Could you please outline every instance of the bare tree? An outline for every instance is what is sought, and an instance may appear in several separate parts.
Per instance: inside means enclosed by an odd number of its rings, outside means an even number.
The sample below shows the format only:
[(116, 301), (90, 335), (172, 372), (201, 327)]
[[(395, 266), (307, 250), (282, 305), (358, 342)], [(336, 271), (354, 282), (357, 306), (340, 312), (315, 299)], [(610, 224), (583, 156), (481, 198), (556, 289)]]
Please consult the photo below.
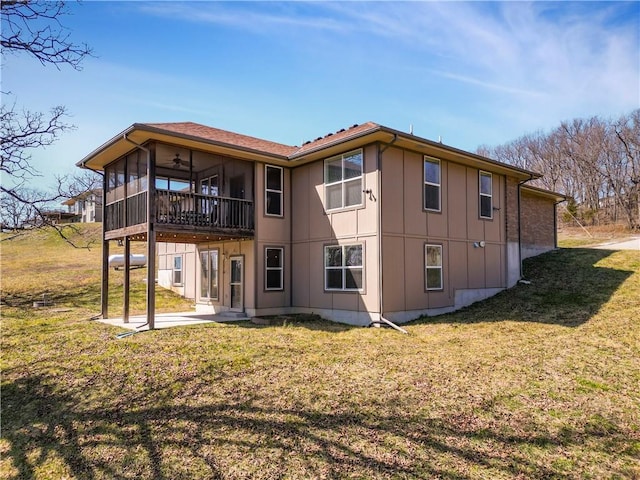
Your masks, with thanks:
[(36, 58), (43, 65), (54, 65), (58, 68), (65, 65), (70, 66), (77, 70), (81, 69), (81, 62), (85, 56), (91, 55), (92, 51), (86, 44), (76, 44), (71, 41), (69, 30), (62, 25), (59, 18), (69, 13), (64, 1), (30, 0), (1, 0), (1, 12), (3, 19), (3, 26), (0, 38), (3, 53), (25, 53)]
[[(3, 176), (3, 181), (0, 187), (4, 202), (14, 202), (23, 203), (26, 209), (33, 211), (39, 216), (39, 224), (44, 225), (49, 223), (42, 206), (50, 202), (61, 198), (61, 193), (70, 188), (64, 185), (64, 179), (58, 179), (58, 191), (54, 194), (42, 194), (34, 197), (34, 191), (27, 188), (26, 184), (35, 177), (39, 176), (39, 172), (31, 165), (32, 151), (53, 144), (63, 132), (75, 127), (65, 123), (64, 117), (68, 114), (64, 106), (54, 106), (49, 113), (34, 112), (18, 108), (15, 100), (8, 101), (11, 95), (7, 92), (2, 92), (3, 99), (0, 109), (0, 147), (1, 153), (0, 172)], [(71, 41), (69, 30), (62, 25), (59, 18), (69, 13), (64, 1), (30, 0), (2, 0), (0, 7), (3, 28), (0, 33), (3, 61), (5, 56), (11, 54), (26, 54), (36, 59), (44, 66), (54, 66), (59, 69), (65, 65), (79, 71), (83, 59), (92, 53), (90, 48), (85, 44), (76, 44)], [(61, 229), (57, 229), (60, 234), (65, 236)]]
[(25, 189), (19, 191), (15, 191), (15, 197), (4, 191), (0, 192), (0, 216), (2, 219), (2, 229), (15, 230), (23, 229), (26, 224), (35, 219), (35, 211), (32, 202), (43, 196), (41, 193)]
[(623, 220), (630, 229), (640, 228), (640, 109), (613, 122), (596, 117), (562, 122), (559, 127), (547, 134), (540, 132), (525, 135), (511, 142), (495, 147), (482, 146), (478, 151), (497, 160), (541, 173), (543, 177), (533, 182), (538, 186), (567, 194), (575, 200), (575, 211), (585, 221), (593, 223)]

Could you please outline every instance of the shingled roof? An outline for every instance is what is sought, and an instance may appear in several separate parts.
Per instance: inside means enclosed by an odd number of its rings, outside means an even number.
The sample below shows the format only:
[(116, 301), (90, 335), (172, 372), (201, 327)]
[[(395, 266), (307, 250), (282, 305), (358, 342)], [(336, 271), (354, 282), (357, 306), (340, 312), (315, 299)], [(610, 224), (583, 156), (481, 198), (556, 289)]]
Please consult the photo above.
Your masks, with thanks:
[(286, 145), (237, 133), (215, 128), (192, 122), (180, 122), (176, 123), (148, 123), (140, 124), (171, 132), (196, 137), (212, 141), (277, 155), (288, 156), (296, 152), (298, 147)]

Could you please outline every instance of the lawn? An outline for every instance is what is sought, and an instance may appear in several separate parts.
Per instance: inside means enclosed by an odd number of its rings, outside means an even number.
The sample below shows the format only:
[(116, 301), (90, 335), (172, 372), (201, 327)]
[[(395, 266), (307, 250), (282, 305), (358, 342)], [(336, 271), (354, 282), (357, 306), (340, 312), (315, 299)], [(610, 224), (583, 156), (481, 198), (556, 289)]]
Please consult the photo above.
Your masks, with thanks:
[[(525, 263), (525, 277), (531, 281), (457, 313), (408, 323), (408, 336), (391, 329), (356, 328), (303, 316), (279, 325), (258, 326), (251, 323), (213, 324), (154, 331), (117, 339), (119, 329), (89, 320), (99, 309), (99, 249), (75, 250), (45, 232), (2, 241), (2, 437), (0, 441), (0, 479), (160, 479), (443, 478), (448, 479), (541, 478), (640, 478), (640, 253), (572, 248), (546, 254)], [(158, 289), (159, 309), (188, 309), (188, 302)], [(139, 271), (132, 300), (134, 310), (144, 310), (144, 271)], [(46, 292), (56, 303), (53, 308), (33, 309), (30, 303)], [(111, 307), (116, 314), (122, 299), (115, 290)], [(112, 275), (114, 290), (121, 278)]]

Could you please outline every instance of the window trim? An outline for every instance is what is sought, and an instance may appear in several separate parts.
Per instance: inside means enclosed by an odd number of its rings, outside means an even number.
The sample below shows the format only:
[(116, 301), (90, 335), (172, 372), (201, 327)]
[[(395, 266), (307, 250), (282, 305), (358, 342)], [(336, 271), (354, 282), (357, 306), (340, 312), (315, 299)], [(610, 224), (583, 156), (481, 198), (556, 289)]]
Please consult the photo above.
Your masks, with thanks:
[[(325, 210), (333, 212), (343, 210), (356, 208), (364, 206), (363, 193), (362, 191), (365, 189), (364, 182), (364, 150), (361, 148), (346, 152), (342, 154), (333, 156), (325, 159), (323, 163), (324, 204)], [(345, 180), (344, 175), (344, 158), (356, 153), (359, 153), (361, 158), (361, 168), (360, 175)], [(345, 205), (345, 182), (353, 182), (358, 179), (360, 180), (360, 202), (352, 205)], [(327, 184), (327, 171), (326, 166), (328, 162), (333, 161), (339, 158), (341, 159), (341, 179)], [(328, 206), (327, 187), (337, 186), (335, 185), (341, 185), (341, 205), (338, 207), (329, 208)]]
[[(346, 293), (357, 292), (364, 293), (366, 288), (365, 275), (365, 245), (361, 242), (354, 242), (356, 243), (340, 244), (325, 244), (323, 247), (323, 259), (324, 281), (324, 292), (337, 293), (343, 292)], [(361, 259), (362, 263), (360, 266), (350, 267), (345, 264), (346, 259), (345, 252), (345, 248), (356, 246), (361, 247)], [(362, 274), (362, 284), (361, 288), (346, 288), (346, 271), (352, 268), (361, 270)], [(334, 248), (336, 247), (341, 247), (342, 251), (342, 264), (340, 267), (326, 266), (327, 252), (327, 248)], [(328, 288), (327, 283), (327, 270), (342, 270), (342, 288)]]
[[(423, 204), (422, 206), (424, 211), (437, 212), (442, 212), (442, 162), (440, 159), (426, 155), (423, 155), (423, 186), (422, 190), (423, 194)], [(436, 209), (427, 207), (426, 204), (425, 186), (427, 185), (434, 186), (438, 186), (438, 208)], [(437, 162), (438, 166), (439, 174), (439, 183), (428, 182), (425, 177), (426, 177), (425, 172), (427, 162), (433, 163)]]
[[(199, 300), (215, 301), (219, 301), (220, 297), (220, 278), (219, 274), (220, 268), (220, 248), (211, 248), (199, 251), (200, 268), (199, 285)], [(207, 287), (208, 295), (210, 295), (210, 290), (211, 268), (210, 270), (211, 262), (211, 253), (216, 251), (216, 278), (217, 296), (202, 296), (202, 255), (205, 254), (207, 255), (207, 261), (209, 277), (209, 284)]]
[[(284, 168), (279, 166), (271, 165), (265, 165), (264, 174), (264, 216), (277, 217), (283, 218), (284, 214)], [(268, 213), (267, 208), (267, 198), (269, 192), (275, 193), (279, 193), (280, 203), (280, 214)], [(269, 168), (276, 169), (280, 170), (280, 190), (269, 189), (267, 185), (268, 171)]]
[[(484, 219), (493, 220), (493, 175), (492, 173), (480, 170), (479, 172), (478, 181), (479, 194), (478, 198), (479, 202), (479, 218)], [(482, 213), (482, 196), (490, 198), (490, 215), (485, 217)], [(483, 175), (488, 176), (490, 180), (491, 192), (488, 194), (482, 192), (482, 179)]]
[[(437, 291), (444, 291), (444, 249), (442, 244), (426, 243), (424, 245), (424, 286), (426, 292)], [(436, 247), (440, 249), (440, 254), (441, 264), (433, 266), (427, 264), (428, 257), (427, 252), (429, 247)], [(435, 288), (433, 287), (429, 287), (427, 283), (428, 279), (427, 271), (430, 269), (434, 270), (437, 269), (440, 271), (440, 287)]]
[[(184, 286), (184, 278), (183, 274), (184, 270), (184, 257), (181, 253), (172, 255), (173, 260), (172, 265), (172, 286)], [(176, 282), (176, 273), (180, 271), (180, 282)], [(176, 260), (180, 258), (180, 267), (178, 270), (176, 267)]]

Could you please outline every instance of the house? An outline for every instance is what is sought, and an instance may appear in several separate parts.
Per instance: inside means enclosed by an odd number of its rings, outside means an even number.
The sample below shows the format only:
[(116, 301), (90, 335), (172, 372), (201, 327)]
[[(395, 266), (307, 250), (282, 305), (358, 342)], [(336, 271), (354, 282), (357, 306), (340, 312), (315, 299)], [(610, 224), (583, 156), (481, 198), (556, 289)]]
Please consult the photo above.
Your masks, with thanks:
[[(109, 243), (115, 241), (123, 242), (127, 259), (131, 241), (146, 241), (148, 262), (147, 313), (151, 329), (154, 325), (156, 269), (158, 282), (193, 300), (200, 312), (243, 312), (250, 316), (310, 311), (334, 320), (363, 326), (383, 318), (396, 322), (449, 312), (514, 286), (521, 277), (521, 259), (556, 247), (555, 206), (564, 196), (525, 185), (541, 175), (371, 122), (339, 130), (298, 146), (290, 146), (189, 122), (179, 123), (134, 124), (77, 162), (80, 167), (104, 171), (103, 316), (108, 317), (107, 303)], [(125, 274), (124, 312), (128, 319), (128, 278)]]
[(102, 189), (95, 189), (83, 193), (70, 198), (61, 203), (68, 207), (68, 214), (73, 214), (72, 221), (84, 223), (101, 222), (102, 220)]

